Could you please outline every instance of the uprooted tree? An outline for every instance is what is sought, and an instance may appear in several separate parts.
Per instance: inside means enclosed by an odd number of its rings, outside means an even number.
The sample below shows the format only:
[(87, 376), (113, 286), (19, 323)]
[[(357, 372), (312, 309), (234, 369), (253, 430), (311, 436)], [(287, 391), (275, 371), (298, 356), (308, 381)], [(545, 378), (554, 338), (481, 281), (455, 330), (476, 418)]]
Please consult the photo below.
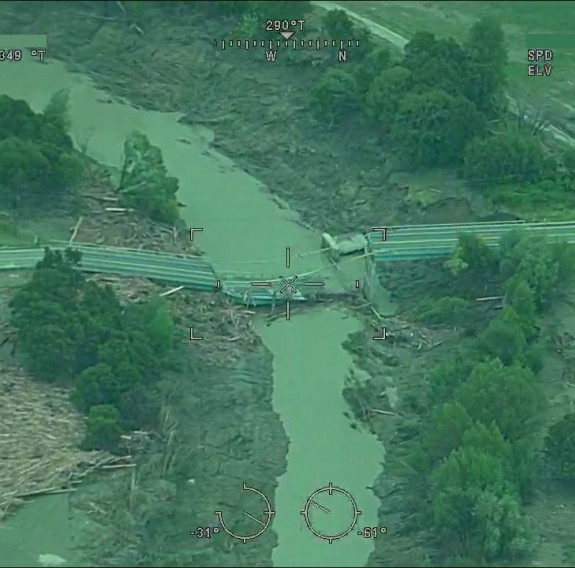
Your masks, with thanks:
[(176, 196), (179, 186), (177, 178), (168, 175), (160, 148), (152, 145), (143, 133), (135, 131), (129, 135), (124, 144), (124, 158), (118, 190), (121, 202), (125, 207), (132, 208), (159, 222), (174, 224), (178, 218), (178, 205)]

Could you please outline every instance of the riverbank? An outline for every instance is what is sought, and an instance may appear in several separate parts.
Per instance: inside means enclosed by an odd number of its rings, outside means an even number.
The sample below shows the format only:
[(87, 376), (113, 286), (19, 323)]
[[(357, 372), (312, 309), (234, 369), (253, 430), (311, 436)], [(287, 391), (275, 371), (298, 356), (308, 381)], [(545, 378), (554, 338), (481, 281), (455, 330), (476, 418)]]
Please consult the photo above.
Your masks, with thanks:
[[(486, 327), (481, 318), (494, 319), (501, 311), (497, 299), (476, 313), (477, 319), (462, 327), (435, 325), (429, 329), (410, 319), (410, 295), (402, 290), (393, 294), (399, 301), (399, 313), (406, 314), (404, 325), (409, 335), (423, 333), (423, 337), (410, 344), (374, 345), (366, 351), (361, 341), (350, 341), (350, 348), (372, 376), (361, 386), (351, 380), (345, 394), (356, 419), (376, 433), (391, 455), (385, 470), (374, 483), (374, 490), (382, 502), (379, 514), (380, 522), (395, 529), (393, 539), (378, 541), (367, 566), (429, 566), (431, 554), (438, 554), (431, 546), (431, 539), (421, 531), (414, 530), (414, 515), (407, 461), (418, 438), (414, 433), (429, 427), (429, 394), (441, 373), (441, 363), (453, 361), (453, 354), (458, 353)], [(534, 465), (532, 496), (527, 500), (523, 511), (534, 530), (529, 553), (518, 562), (522, 566), (571, 566), (571, 560), (567, 554), (573, 540), (567, 529), (573, 523), (573, 491), (569, 483), (557, 477), (549, 467), (544, 450), (546, 437), (550, 427), (573, 409), (575, 394), (573, 390), (573, 359), (575, 351), (575, 307), (570, 299), (573, 290), (572, 286), (557, 293), (550, 309), (536, 322), (542, 348), (539, 377), (548, 403), (543, 413), (536, 418), (539, 426), (534, 442)], [(415, 287), (419, 270), (413, 267), (412, 280)], [(391, 392), (383, 388), (391, 383), (398, 387)]]
[[(192, 320), (210, 341), (192, 342), (182, 332), (181, 347), (175, 351), (174, 369), (166, 373), (162, 385), (165, 398), (160, 429), (152, 446), (139, 458), (136, 472), (124, 472), (93, 484), (72, 501), (75, 509), (88, 512), (95, 526), (89, 537), (82, 542), (82, 548), (90, 561), (99, 566), (129, 566), (144, 562), (150, 565), (269, 566), (278, 535), (271, 529), (259, 538), (257, 547), (245, 546), (224, 534), (208, 539), (189, 534), (197, 528), (218, 526), (213, 510), (220, 509), (238, 514), (242, 509), (242, 486), (244, 482), (256, 487), (269, 497), (273, 508), (277, 480), (286, 468), (287, 440), (279, 418), (272, 408), (271, 355), (251, 329), (251, 315), (222, 301), (220, 295), (177, 293), (170, 297), (170, 306), (178, 329), (186, 330)], [(146, 297), (158, 291), (154, 285), (141, 282), (139, 297)], [(133, 285), (126, 288), (133, 295)]]
[[(273, 498), (276, 481), (285, 469), (287, 440), (271, 402), (271, 357), (251, 327), (252, 312), (230, 304), (219, 294), (193, 293), (181, 290), (165, 296), (181, 336), (173, 367), (163, 380), (165, 405), (161, 431), (153, 434), (145, 452), (135, 454), (135, 467), (104, 475), (99, 482), (73, 486), (74, 493), (61, 495), (68, 511), (83, 511), (96, 529), (89, 537), (77, 533), (73, 539), (81, 558), (99, 565), (115, 564), (122, 554), (138, 551), (128, 562), (140, 561), (142, 557), (161, 554), (156, 563), (165, 561), (164, 545), (152, 546), (152, 535), (132, 525), (143, 526), (154, 508), (154, 535), (160, 523), (165, 529), (162, 534), (174, 534), (180, 541), (175, 550), (187, 550), (190, 536), (182, 527), (214, 525), (214, 494), (231, 507), (241, 495), (242, 480), (249, 480)], [(105, 455), (77, 450), (83, 435), (83, 420), (67, 400), (68, 393), (35, 382), (26, 377), (13, 377), (3, 368), (2, 384), (10, 391), (4, 402), (14, 401), (19, 410), (14, 415), (17, 424), (7, 420), (11, 438), (2, 437), (0, 449), (9, 449), (9, 442), (37, 453), (38, 444), (42, 445), (41, 456), (22, 451), (11, 455), (12, 473), (22, 470), (29, 476), (19, 475), (7, 489), (12, 513), (27, 492), (31, 494), (70, 489), (70, 476), (85, 463), (87, 467)], [(53, 239), (117, 246), (138, 247), (189, 255), (198, 254), (186, 231), (180, 232), (128, 213), (109, 210), (114, 193), (113, 172), (86, 158), (86, 176), (71, 207), (58, 210), (57, 215), (34, 226), (34, 214), (20, 222), (21, 230), (33, 226), (41, 243)], [(274, 531), (267, 532), (256, 552), (245, 547), (218, 550), (221, 540), (208, 550), (202, 565), (223, 565), (223, 555), (235, 565), (269, 565), (275, 542)], [(144, 302), (157, 296), (168, 289), (140, 279), (96, 275), (89, 278), (111, 287), (122, 303)], [(36, 531), (19, 520), (13, 527), (9, 519), (3, 542), (5, 562), (25, 565), (37, 561), (17, 545), (20, 530)], [(8, 314), (7, 302), (24, 279), (20, 273), (6, 280), (11, 286), (3, 290), (3, 313)], [(194, 508), (182, 507), (180, 518), (174, 510), (159, 514), (168, 495), (183, 504), (194, 502)], [(193, 342), (189, 340), (189, 324), (199, 327), (210, 341)], [(259, 437), (243, 436), (240, 451), (237, 442), (239, 420), (247, 432), (262, 431)], [(14, 367), (9, 341), (4, 347), (3, 357)], [(44, 421), (35, 400), (39, 398), (49, 416)], [(33, 542), (29, 550), (51, 554), (57, 550), (37, 549), (39, 542)], [(164, 462), (165, 471), (158, 477), (157, 460)], [(63, 430), (50, 427), (53, 421), (65, 422)], [(123, 508), (134, 518), (132, 523), (125, 518)], [(40, 442), (47, 435), (53, 444)], [(39, 419), (44, 423), (32, 428)], [(138, 489), (126, 490), (127, 484)]]
[[(0, 333), (0, 355), (2, 362), (0, 385), (4, 408), (0, 440), (0, 520), (10, 515), (28, 499), (45, 495), (73, 492), (88, 471), (94, 471), (114, 461), (114, 457), (104, 452), (86, 452), (79, 448), (85, 432), (83, 418), (68, 398), (70, 394), (66, 389), (33, 380), (20, 365), (15, 355), (16, 335), (8, 320), (10, 312), (9, 303), (18, 289), (27, 280), (29, 273), (15, 272), (2, 274), (0, 293), (0, 313), (3, 321)], [(54, 239), (64, 241), (78, 239), (84, 242), (118, 244), (124, 241), (123, 234), (127, 227), (136, 227), (140, 237), (146, 234), (145, 245), (155, 249), (160, 243), (158, 237), (161, 233), (158, 227), (144, 220), (139, 223), (126, 221), (126, 216), (110, 213), (99, 197), (113, 192), (109, 172), (85, 157), (81, 158), (84, 176), (73, 197), (60, 203), (47, 220), (45, 213), (31, 208), (10, 225), (14, 240), (2, 243), (23, 246), (36, 246)]]
[[(359, 129), (346, 123), (330, 129), (315, 120), (308, 111), (308, 93), (318, 77), (315, 66), (302, 64), (295, 67), (281, 61), (267, 66), (257, 54), (232, 51), (221, 53), (213, 49), (213, 38), (232, 33), (230, 22), (207, 19), (191, 11), (180, 18), (167, 20), (164, 14), (153, 26), (140, 21), (144, 35), (126, 30), (126, 21), (120, 13), (108, 21), (103, 21), (95, 10), (95, 5), (75, 3), (69, 16), (70, 29), (63, 25), (59, 5), (40, 5), (25, 2), (18, 4), (18, 12), (7, 16), (7, 23), (22, 33), (39, 25), (49, 34), (54, 55), (69, 64), (71, 69), (90, 75), (97, 86), (144, 108), (184, 113), (182, 121), (191, 125), (205, 125), (215, 132), (214, 147), (234, 160), (241, 168), (261, 181), (300, 214), (301, 218), (315, 228), (337, 234), (392, 221), (405, 193), (401, 187), (386, 183), (390, 166), (382, 158), (376, 130), (363, 123)], [(327, 191), (331, 200), (323, 198)]]

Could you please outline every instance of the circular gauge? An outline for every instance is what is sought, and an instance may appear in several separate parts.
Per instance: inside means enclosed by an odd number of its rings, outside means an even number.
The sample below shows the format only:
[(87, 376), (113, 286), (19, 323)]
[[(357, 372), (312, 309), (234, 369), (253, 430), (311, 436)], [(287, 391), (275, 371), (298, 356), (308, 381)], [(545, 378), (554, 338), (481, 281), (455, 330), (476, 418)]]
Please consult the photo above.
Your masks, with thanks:
[[(224, 521), (222, 511), (215, 511), (216, 516), (224, 531), (232, 537), (242, 541), (244, 544), (248, 541), (261, 536), (270, 525), (272, 517), (276, 512), (271, 509), (271, 505), (267, 497), (260, 491), (243, 483), (242, 490), (247, 492), (242, 500), (243, 510), (241, 511), (242, 523), (234, 522), (229, 524), (234, 528), (229, 528)], [(243, 525), (236, 529), (239, 524)]]
[(354, 528), (361, 513), (357, 508), (356, 502), (350, 493), (343, 489), (335, 486), (330, 482), (327, 486), (319, 489), (310, 495), (301, 513), (304, 517), (307, 527), (316, 536), (331, 543), (348, 535)]

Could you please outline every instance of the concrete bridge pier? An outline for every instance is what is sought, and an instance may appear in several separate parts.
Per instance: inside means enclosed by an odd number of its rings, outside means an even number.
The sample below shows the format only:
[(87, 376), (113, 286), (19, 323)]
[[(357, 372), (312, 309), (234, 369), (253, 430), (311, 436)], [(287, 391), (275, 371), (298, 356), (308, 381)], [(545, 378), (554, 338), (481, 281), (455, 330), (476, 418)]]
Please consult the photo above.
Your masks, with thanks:
[(364, 250), (365, 257), (364, 260), (364, 272), (362, 290), (364, 296), (366, 300), (375, 304), (384, 291), (379, 280), (377, 272), (377, 267), (373, 257), (367, 246)]

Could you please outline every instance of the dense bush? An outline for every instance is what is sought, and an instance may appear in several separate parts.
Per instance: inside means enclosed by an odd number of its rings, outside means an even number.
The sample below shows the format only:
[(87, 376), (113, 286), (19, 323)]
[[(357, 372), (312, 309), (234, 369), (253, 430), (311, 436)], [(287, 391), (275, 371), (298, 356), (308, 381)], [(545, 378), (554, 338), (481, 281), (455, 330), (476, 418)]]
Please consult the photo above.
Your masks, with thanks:
[[(537, 374), (541, 367), (539, 334), (535, 322), (560, 287), (571, 281), (575, 264), (572, 248), (544, 241), (519, 230), (506, 234), (498, 248), (491, 248), (473, 235), (462, 234), (452, 262), (445, 263), (455, 278), (465, 282), (481, 279), (498, 282), (495, 291), (505, 295), (503, 308), (492, 316), (485, 328), (444, 354), (426, 374), (427, 393), (419, 398), (425, 402), (421, 426), (412, 433), (404, 480), (410, 489), (406, 504), (421, 530), (428, 528), (437, 546), (434, 565), (447, 565), (464, 558), (467, 565), (483, 565), (512, 561), (530, 552), (530, 525), (521, 508), (533, 498), (535, 482), (535, 456), (546, 403), (543, 389)], [(573, 476), (575, 461), (569, 457), (573, 449), (573, 415), (568, 415), (551, 428), (546, 443), (547, 455), (557, 471), (567, 479)], [(471, 303), (461, 298), (446, 297), (425, 302), (415, 313), (428, 321), (452, 325), (451, 318), (462, 309), (468, 319), (474, 319)]]
[(571, 412), (566, 415), (558, 421), (552, 426), (546, 439), (546, 449), (549, 460), (556, 472), (562, 477), (570, 481), (575, 481), (575, 413)]
[(12, 209), (29, 203), (48, 205), (56, 198), (71, 188), (80, 175), (81, 169), (78, 159), (74, 153), (72, 140), (66, 132), (67, 123), (62, 105), (66, 103), (64, 94), (59, 93), (60, 108), (56, 113), (58, 106), (54, 97), (44, 113), (34, 113), (26, 102), (13, 99), (5, 95), (0, 95), (0, 197)]
[[(452, 38), (438, 39), (429, 32), (417, 32), (406, 45), (403, 57), (394, 59), (387, 50), (371, 48), (349, 68), (357, 79), (355, 93), (359, 93), (364, 101), (362, 105), (355, 104), (357, 95), (347, 91), (347, 97), (354, 99), (353, 109), (361, 110), (380, 127), (383, 135), (390, 138), (393, 148), (401, 158), (404, 166), (412, 169), (462, 165), (466, 144), (474, 138), (482, 139), (488, 129), (489, 120), (505, 111), (503, 91), (505, 83), (504, 67), (507, 57), (503, 34), (499, 25), (491, 20), (483, 19), (472, 27), (467, 43), (462, 46)], [(338, 104), (345, 96), (341, 89), (317, 88), (312, 95), (313, 104), (330, 109), (326, 119), (333, 123), (341, 115), (350, 112), (350, 107)], [(359, 32), (344, 11), (332, 10), (323, 15), (323, 28), (333, 34)], [(488, 65), (480, 55), (479, 45), (486, 38), (493, 42), (493, 53)], [(327, 80), (321, 76), (318, 84), (323, 86)]]
[(542, 151), (540, 140), (531, 133), (515, 129), (509, 129), (488, 136), (484, 138), (476, 138), (467, 145), (465, 151), (463, 172), (466, 178), (472, 183), (481, 183), (482, 185), (491, 180), (497, 183), (516, 181), (530, 182), (540, 180), (549, 170), (549, 163)]
[[(508, 57), (504, 34), (501, 27), (493, 18), (485, 17), (473, 24), (463, 45), (450, 37), (438, 39), (431, 32), (416, 32), (406, 45), (402, 56), (393, 57), (388, 50), (376, 49), (370, 42), (366, 52), (343, 70), (330, 68), (320, 76), (312, 95), (312, 106), (323, 111), (317, 115), (333, 126), (343, 116), (361, 112), (373, 121), (406, 169), (453, 167), (458, 169), (470, 183), (484, 187), (518, 182), (522, 184), (552, 180), (561, 193), (575, 185), (575, 159), (566, 154), (558, 170), (555, 161), (546, 157), (539, 134), (541, 128), (533, 128), (521, 117), (514, 126), (507, 123), (507, 101), (504, 91), (507, 83), (506, 68)], [(367, 30), (359, 30), (343, 10), (331, 10), (324, 13), (322, 26), (328, 35), (369, 36)], [(489, 58), (485, 58), (485, 44), (490, 46)]]
[(18, 333), (17, 347), (24, 363), (36, 378), (70, 386), (73, 390), (72, 399), (79, 409), (88, 415), (88, 445), (109, 450), (119, 431), (140, 426), (152, 419), (150, 393), (163, 372), (165, 359), (172, 347), (173, 322), (163, 303), (155, 301), (144, 304), (122, 306), (111, 289), (86, 280), (75, 267), (81, 259), (78, 253), (69, 249), (64, 254), (47, 249), (43, 260), (38, 263), (30, 281), (20, 289), (11, 302), (12, 322)]

